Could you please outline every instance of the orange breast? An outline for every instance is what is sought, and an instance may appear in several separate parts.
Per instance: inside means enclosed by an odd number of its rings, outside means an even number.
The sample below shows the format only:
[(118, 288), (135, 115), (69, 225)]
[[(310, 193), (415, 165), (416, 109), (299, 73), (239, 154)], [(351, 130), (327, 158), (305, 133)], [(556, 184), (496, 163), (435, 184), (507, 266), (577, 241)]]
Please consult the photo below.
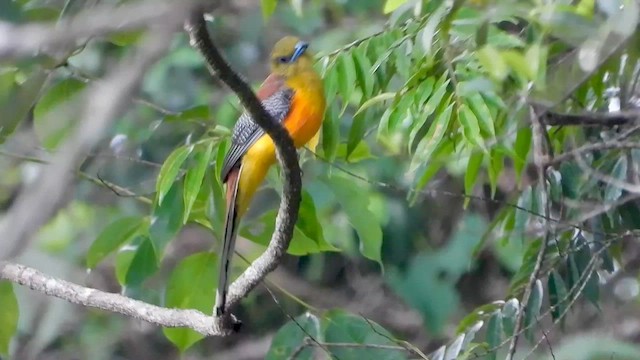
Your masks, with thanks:
[(290, 79), (289, 84), (295, 91), (290, 112), (285, 120), (284, 125), (289, 132), (293, 140), (296, 148), (300, 148), (310, 141), (319, 130), (321, 126), (326, 105), (321, 80), (319, 78), (312, 80), (308, 79), (302, 84), (298, 83), (298, 79)]

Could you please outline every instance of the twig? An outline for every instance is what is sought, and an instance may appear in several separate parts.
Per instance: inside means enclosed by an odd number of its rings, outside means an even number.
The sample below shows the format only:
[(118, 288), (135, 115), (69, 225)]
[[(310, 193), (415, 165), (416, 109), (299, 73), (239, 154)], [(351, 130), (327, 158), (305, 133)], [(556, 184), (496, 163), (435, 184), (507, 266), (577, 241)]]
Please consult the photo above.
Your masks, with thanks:
[(0, 278), (28, 287), (33, 290), (77, 304), (118, 313), (154, 324), (167, 327), (188, 327), (206, 336), (225, 335), (225, 330), (214, 326), (212, 318), (196, 310), (173, 309), (160, 307), (126, 297), (118, 294), (105, 292), (95, 289), (85, 287), (47, 275), (35, 269), (22, 265), (0, 261)]
[[(531, 273), (523, 295), (520, 308), (516, 317), (513, 333), (506, 360), (512, 360), (515, 354), (521, 328), (523, 327), (524, 314), (543, 262), (546, 251), (547, 245), (550, 239), (551, 227), (549, 222), (545, 221), (546, 230), (538, 252), (534, 267)], [(544, 145), (545, 134), (541, 119), (532, 107), (530, 107), (530, 116), (532, 123), (532, 129), (534, 157), (534, 163), (537, 167), (540, 183), (544, 190), (546, 202), (545, 206), (546, 216), (549, 217), (549, 199), (544, 175), (545, 173), (545, 165), (547, 157)]]
[[(135, 198), (135, 199), (147, 204), (152, 204), (152, 200), (142, 195), (135, 193), (131, 190), (98, 177), (91, 176), (85, 172), (78, 170), (76, 172), (79, 177), (100, 186), (106, 187), (113, 192), (120, 196), (122, 195)], [(35, 163), (42, 164), (49, 164), (50, 162), (46, 160), (32, 156), (17, 154), (0, 149), (0, 155)]]
[[(119, 65), (104, 82), (95, 84), (87, 90), (87, 102), (82, 119), (68, 139), (53, 157), (50, 164), (44, 167), (37, 181), (22, 190), (0, 227), (0, 231), (3, 235), (2, 247), (0, 247), (0, 260), (14, 257), (27, 248), (33, 235), (56, 211), (63, 199), (63, 192), (71, 182), (71, 170), (76, 168), (87, 152), (98, 142), (104, 131), (124, 109), (130, 99), (130, 95), (135, 92), (146, 69), (158, 59), (168, 47), (167, 37), (172, 26), (168, 23), (167, 28), (163, 27), (153, 34), (149, 40), (144, 42), (135, 56)], [(179, 20), (174, 18), (173, 22)]]
[(252, 116), (253, 120), (272, 138), (276, 146), (279, 161), (282, 167), (283, 185), (283, 193), (275, 225), (275, 229), (268, 247), (262, 255), (252, 263), (230, 287), (226, 305), (230, 308), (236, 304), (254, 288), (272, 271), (277, 267), (285, 253), (292, 238), (295, 224), (297, 220), (301, 197), (301, 172), (298, 162), (297, 152), (287, 131), (268, 114), (245, 80), (234, 71), (220, 53), (212, 41), (208, 33), (202, 11), (194, 11), (184, 26), (190, 37), (192, 46), (199, 50), (204, 57), (212, 73), (222, 81), (237, 94), (245, 108)]

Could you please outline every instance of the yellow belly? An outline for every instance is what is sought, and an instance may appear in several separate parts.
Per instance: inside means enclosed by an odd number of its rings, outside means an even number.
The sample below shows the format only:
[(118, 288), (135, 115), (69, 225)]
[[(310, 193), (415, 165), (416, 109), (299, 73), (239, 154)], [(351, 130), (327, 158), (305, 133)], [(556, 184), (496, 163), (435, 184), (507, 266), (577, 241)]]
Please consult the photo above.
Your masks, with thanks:
[[(295, 147), (300, 148), (310, 141), (319, 130), (324, 116), (325, 100), (322, 92), (298, 90), (295, 94), (292, 103), (291, 110), (284, 122), (284, 126), (292, 137)], [(264, 135), (252, 146), (243, 157), (241, 174), (239, 183), (238, 198), (238, 215), (243, 215), (246, 211), (253, 195), (264, 179), (268, 170), (276, 161), (274, 141), (268, 135)]]

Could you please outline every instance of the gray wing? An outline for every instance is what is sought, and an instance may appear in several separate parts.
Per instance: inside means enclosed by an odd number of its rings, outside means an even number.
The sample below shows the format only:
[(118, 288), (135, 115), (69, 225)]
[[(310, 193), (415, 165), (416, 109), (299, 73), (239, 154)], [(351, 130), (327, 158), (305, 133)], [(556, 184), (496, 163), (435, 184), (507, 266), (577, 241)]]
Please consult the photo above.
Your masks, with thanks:
[[(238, 166), (242, 157), (249, 148), (265, 133), (253, 120), (250, 114), (245, 111), (240, 117), (233, 129), (231, 146), (224, 160), (221, 172), (221, 177), (225, 183), (229, 173), (234, 167)], [(293, 94), (293, 90), (286, 88), (274, 93), (261, 102), (266, 111), (278, 122), (282, 122), (290, 111)]]

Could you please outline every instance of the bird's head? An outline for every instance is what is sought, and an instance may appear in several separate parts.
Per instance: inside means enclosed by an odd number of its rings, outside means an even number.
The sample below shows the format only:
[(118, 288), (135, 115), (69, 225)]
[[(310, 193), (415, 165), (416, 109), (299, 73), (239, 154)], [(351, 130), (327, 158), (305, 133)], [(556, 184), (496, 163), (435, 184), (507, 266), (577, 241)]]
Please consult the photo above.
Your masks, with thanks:
[(275, 74), (283, 76), (287, 78), (308, 70), (313, 68), (313, 58), (309, 51), (307, 50), (308, 44), (296, 37), (292, 36), (286, 36), (280, 40), (275, 44), (271, 53), (271, 71)]

